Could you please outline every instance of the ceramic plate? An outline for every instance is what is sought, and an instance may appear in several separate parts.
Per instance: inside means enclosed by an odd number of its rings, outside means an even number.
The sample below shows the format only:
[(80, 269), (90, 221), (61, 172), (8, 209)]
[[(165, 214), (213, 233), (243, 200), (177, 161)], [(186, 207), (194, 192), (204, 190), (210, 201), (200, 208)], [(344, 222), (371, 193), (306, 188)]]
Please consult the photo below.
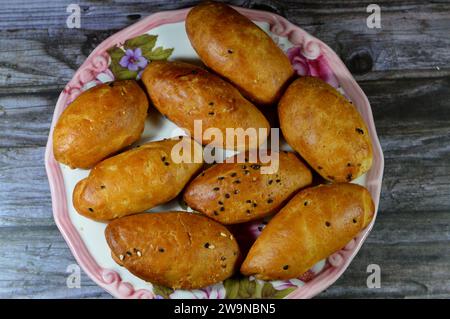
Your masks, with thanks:
[[(356, 254), (367, 236), (375, 220), (345, 247), (317, 264), (300, 278), (282, 281), (265, 282), (249, 277), (236, 277), (206, 288), (192, 291), (172, 290), (145, 282), (118, 265), (112, 259), (104, 235), (105, 224), (92, 221), (76, 213), (72, 204), (72, 191), (77, 182), (88, 175), (89, 170), (71, 169), (55, 161), (52, 149), (52, 130), (61, 113), (70, 102), (83, 91), (98, 84), (116, 79), (139, 78), (142, 68), (153, 60), (170, 59), (201, 63), (186, 35), (184, 20), (189, 9), (156, 13), (117, 33), (100, 44), (90, 55), (74, 75), (61, 94), (56, 105), (46, 151), (45, 159), (52, 197), (54, 219), (79, 264), (93, 281), (117, 298), (310, 298), (324, 290), (339, 278)], [(317, 76), (334, 86), (356, 105), (368, 126), (374, 149), (374, 162), (370, 171), (354, 182), (367, 186), (378, 209), (383, 168), (383, 156), (377, 136), (369, 103), (365, 95), (337, 55), (325, 44), (276, 14), (248, 9), (235, 8), (252, 20), (271, 36), (288, 56), (298, 74)], [(143, 136), (138, 144), (184, 133), (154, 110), (150, 110)], [(236, 226), (235, 234), (243, 245), (249, 245), (260, 233), (267, 220)], [(180, 201), (175, 200), (154, 210), (187, 209)], [(130, 55), (141, 61), (139, 65), (130, 64)]]

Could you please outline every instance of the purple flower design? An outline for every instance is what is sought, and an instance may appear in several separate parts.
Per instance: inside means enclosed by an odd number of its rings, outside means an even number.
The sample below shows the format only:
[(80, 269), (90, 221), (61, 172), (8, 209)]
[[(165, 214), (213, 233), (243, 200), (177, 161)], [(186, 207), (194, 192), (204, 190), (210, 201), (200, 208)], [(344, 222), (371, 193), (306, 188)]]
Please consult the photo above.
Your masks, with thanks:
[(125, 55), (120, 59), (119, 63), (122, 67), (127, 68), (131, 71), (136, 71), (140, 68), (142, 69), (146, 67), (148, 62), (146, 58), (142, 56), (142, 52), (141, 48), (136, 48), (135, 50), (129, 49), (125, 50)]
[(315, 59), (311, 60), (304, 56), (300, 47), (291, 47), (286, 53), (294, 69), (298, 75), (303, 76), (311, 76), (320, 78), (332, 86), (336, 88), (340, 85), (339, 84), (333, 72), (329, 66), (324, 56), (321, 55)]

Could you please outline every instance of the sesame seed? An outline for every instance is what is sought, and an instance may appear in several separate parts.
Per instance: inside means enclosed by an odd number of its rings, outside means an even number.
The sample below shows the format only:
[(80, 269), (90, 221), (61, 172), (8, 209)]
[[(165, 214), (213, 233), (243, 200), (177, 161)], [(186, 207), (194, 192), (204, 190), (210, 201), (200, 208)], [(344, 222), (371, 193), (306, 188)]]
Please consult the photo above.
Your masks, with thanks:
[(222, 232), (219, 234), (223, 237), (227, 237), (228, 236), (224, 233)]
[(121, 254), (120, 256), (119, 254), (119, 258), (122, 262), (123, 261), (125, 257), (123, 257), (125, 256)]
[(214, 245), (210, 244), (208, 248), (210, 249), (214, 249), (216, 247)]
[(233, 240), (234, 236), (233, 238), (233, 235), (230, 235), (230, 239)]
[(143, 254), (139, 251), (136, 252), (138, 253), (136, 253), (138, 257), (141, 257), (142, 255)]
[(239, 190), (235, 190), (234, 193), (235, 194), (239, 194)]

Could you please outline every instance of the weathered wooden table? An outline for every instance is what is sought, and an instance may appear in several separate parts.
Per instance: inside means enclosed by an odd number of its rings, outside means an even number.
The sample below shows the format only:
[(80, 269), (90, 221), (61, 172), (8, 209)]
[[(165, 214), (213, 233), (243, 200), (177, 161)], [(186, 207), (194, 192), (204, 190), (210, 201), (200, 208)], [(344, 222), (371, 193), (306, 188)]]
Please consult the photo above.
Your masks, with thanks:
[[(236, 5), (273, 11), (280, 14), (329, 44), (344, 60), (370, 99), (386, 162), (381, 201), (378, 219), (367, 241), (344, 275), (320, 297), (450, 297), (450, 2), (436, 1), (425, 4), (421, 1), (377, 1), (381, 8), (381, 29), (368, 29), (366, 7), (374, 1), (247, 1), (231, 1)], [(0, 298), (110, 298), (109, 294), (94, 284), (86, 275), (82, 273), (81, 288), (66, 288), (67, 267), (76, 262), (53, 221), (50, 196), (43, 158), (54, 106), (60, 91), (93, 48), (111, 34), (154, 12), (194, 5), (197, 1), (109, 1), (81, 1), (81, 29), (66, 28), (67, 6), (74, 1), (38, 0), (24, 2), (0, 0)], [(381, 288), (367, 289), (368, 264), (378, 264), (381, 268)]]

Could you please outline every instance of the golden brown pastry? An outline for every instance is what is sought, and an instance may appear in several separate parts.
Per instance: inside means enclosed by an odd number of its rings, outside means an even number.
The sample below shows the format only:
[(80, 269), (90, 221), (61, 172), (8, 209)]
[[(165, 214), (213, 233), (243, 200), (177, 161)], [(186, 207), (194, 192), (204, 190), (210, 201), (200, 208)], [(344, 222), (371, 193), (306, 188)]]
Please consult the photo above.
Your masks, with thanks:
[(165, 212), (161, 213), (147, 213), (124, 217), (110, 222), (105, 231), (106, 240), (112, 252), (113, 259), (132, 273), (143, 280), (175, 289), (195, 289), (205, 287), (224, 280), (232, 275), (236, 269), (236, 263), (239, 256), (239, 247), (232, 234), (223, 226), (212, 220), (197, 214), (182, 212)]
[(342, 248), (363, 229), (368, 226), (373, 217), (375, 208), (369, 192), (364, 187), (354, 184), (341, 183), (343, 184), (320, 185), (316, 187), (305, 189), (295, 196), (267, 225), (251, 248), (241, 268), (241, 272), (245, 275), (254, 275), (261, 280), (272, 280), (296, 278), (306, 272), (316, 263)]
[(130, 145), (139, 139), (143, 131), (148, 107), (148, 101), (145, 93), (133, 79), (124, 81), (116, 81), (96, 86), (82, 93), (66, 108), (59, 118), (53, 132), (53, 151), (56, 160), (73, 168), (90, 168), (105, 158)]
[(289, 145), (293, 147), (321, 176), (330, 181), (339, 182), (348, 182), (367, 172), (372, 164), (372, 146), (368, 130), (362, 118), (354, 106), (334, 88), (318, 78), (310, 77), (302, 77), (293, 82), (280, 100), (278, 110), (281, 130)]
[(294, 74), (290, 61), (284, 53), (265, 32), (250, 20), (225, 4), (213, 2), (204, 2), (193, 8), (188, 14), (186, 20), (186, 31), (192, 45), (204, 63), (209, 67), (235, 84), (245, 95), (258, 104), (272, 104), (278, 99), (286, 83)]
[(192, 208), (224, 224), (231, 224), (240, 223), (264, 217), (279, 209), (286, 200), (299, 189), (308, 185), (312, 182), (312, 176), (309, 170), (297, 157), (294, 153), (282, 152), (278, 154), (278, 170), (270, 174), (261, 174), (261, 167), (268, 167), (270, 163), (264, 164), (259, 161), (255, 163), (237, 163), (237, 156), (234, 156), (234, 163), (223, 163), (214, 165), (195, 178), (187, 187), (184, 194), (184, 201)]
[[(179, 138), (148, 143), (105, 160), (94, 167), (88, 177), (78, 182), (73, 192), (73, 204), (78, 213), (93, 220), (104, 221), (113, 219), (127, 215), (141, 212), (169, 201), (177, 196), (195, 173), (202, 167), (202, 151), (201, 146), (189, 138)], [(176, 163), (171, 155), (172, 149), (176, 145), (184, 146), (186, 153), (191, 149), (191, 153), (195, 152), (199, 162), (186, 162)]]
[[(244, 98), (232, 85), (219, 77), (197, 66), (182, 62), (154, 61), (145, 69), (142, 78), (153, 103), (158, 110), (176, 124), (187, 130), (192, 137), (197, 138), (194, 133), (194, 120), (201, 120), (203, 132), (210, 128), (218, 128), (225, 140), (226, 128), (240, 128), (245, 129), (254, 128), (257, 134), (259, 128), (265, 129), (265, 134), (253, 145), (246, 145), (245, 138), (241, 141), (236, 140), (231, 146), (238, 149), (255, 148), (266, 140), (270, 126), (263, 114), (251, 103)], [(221, 147), (226, 146), (213, 135), (209, 137), (204, 134), (199, 141), (205, 145), (213, 142), (213, 145)]]

